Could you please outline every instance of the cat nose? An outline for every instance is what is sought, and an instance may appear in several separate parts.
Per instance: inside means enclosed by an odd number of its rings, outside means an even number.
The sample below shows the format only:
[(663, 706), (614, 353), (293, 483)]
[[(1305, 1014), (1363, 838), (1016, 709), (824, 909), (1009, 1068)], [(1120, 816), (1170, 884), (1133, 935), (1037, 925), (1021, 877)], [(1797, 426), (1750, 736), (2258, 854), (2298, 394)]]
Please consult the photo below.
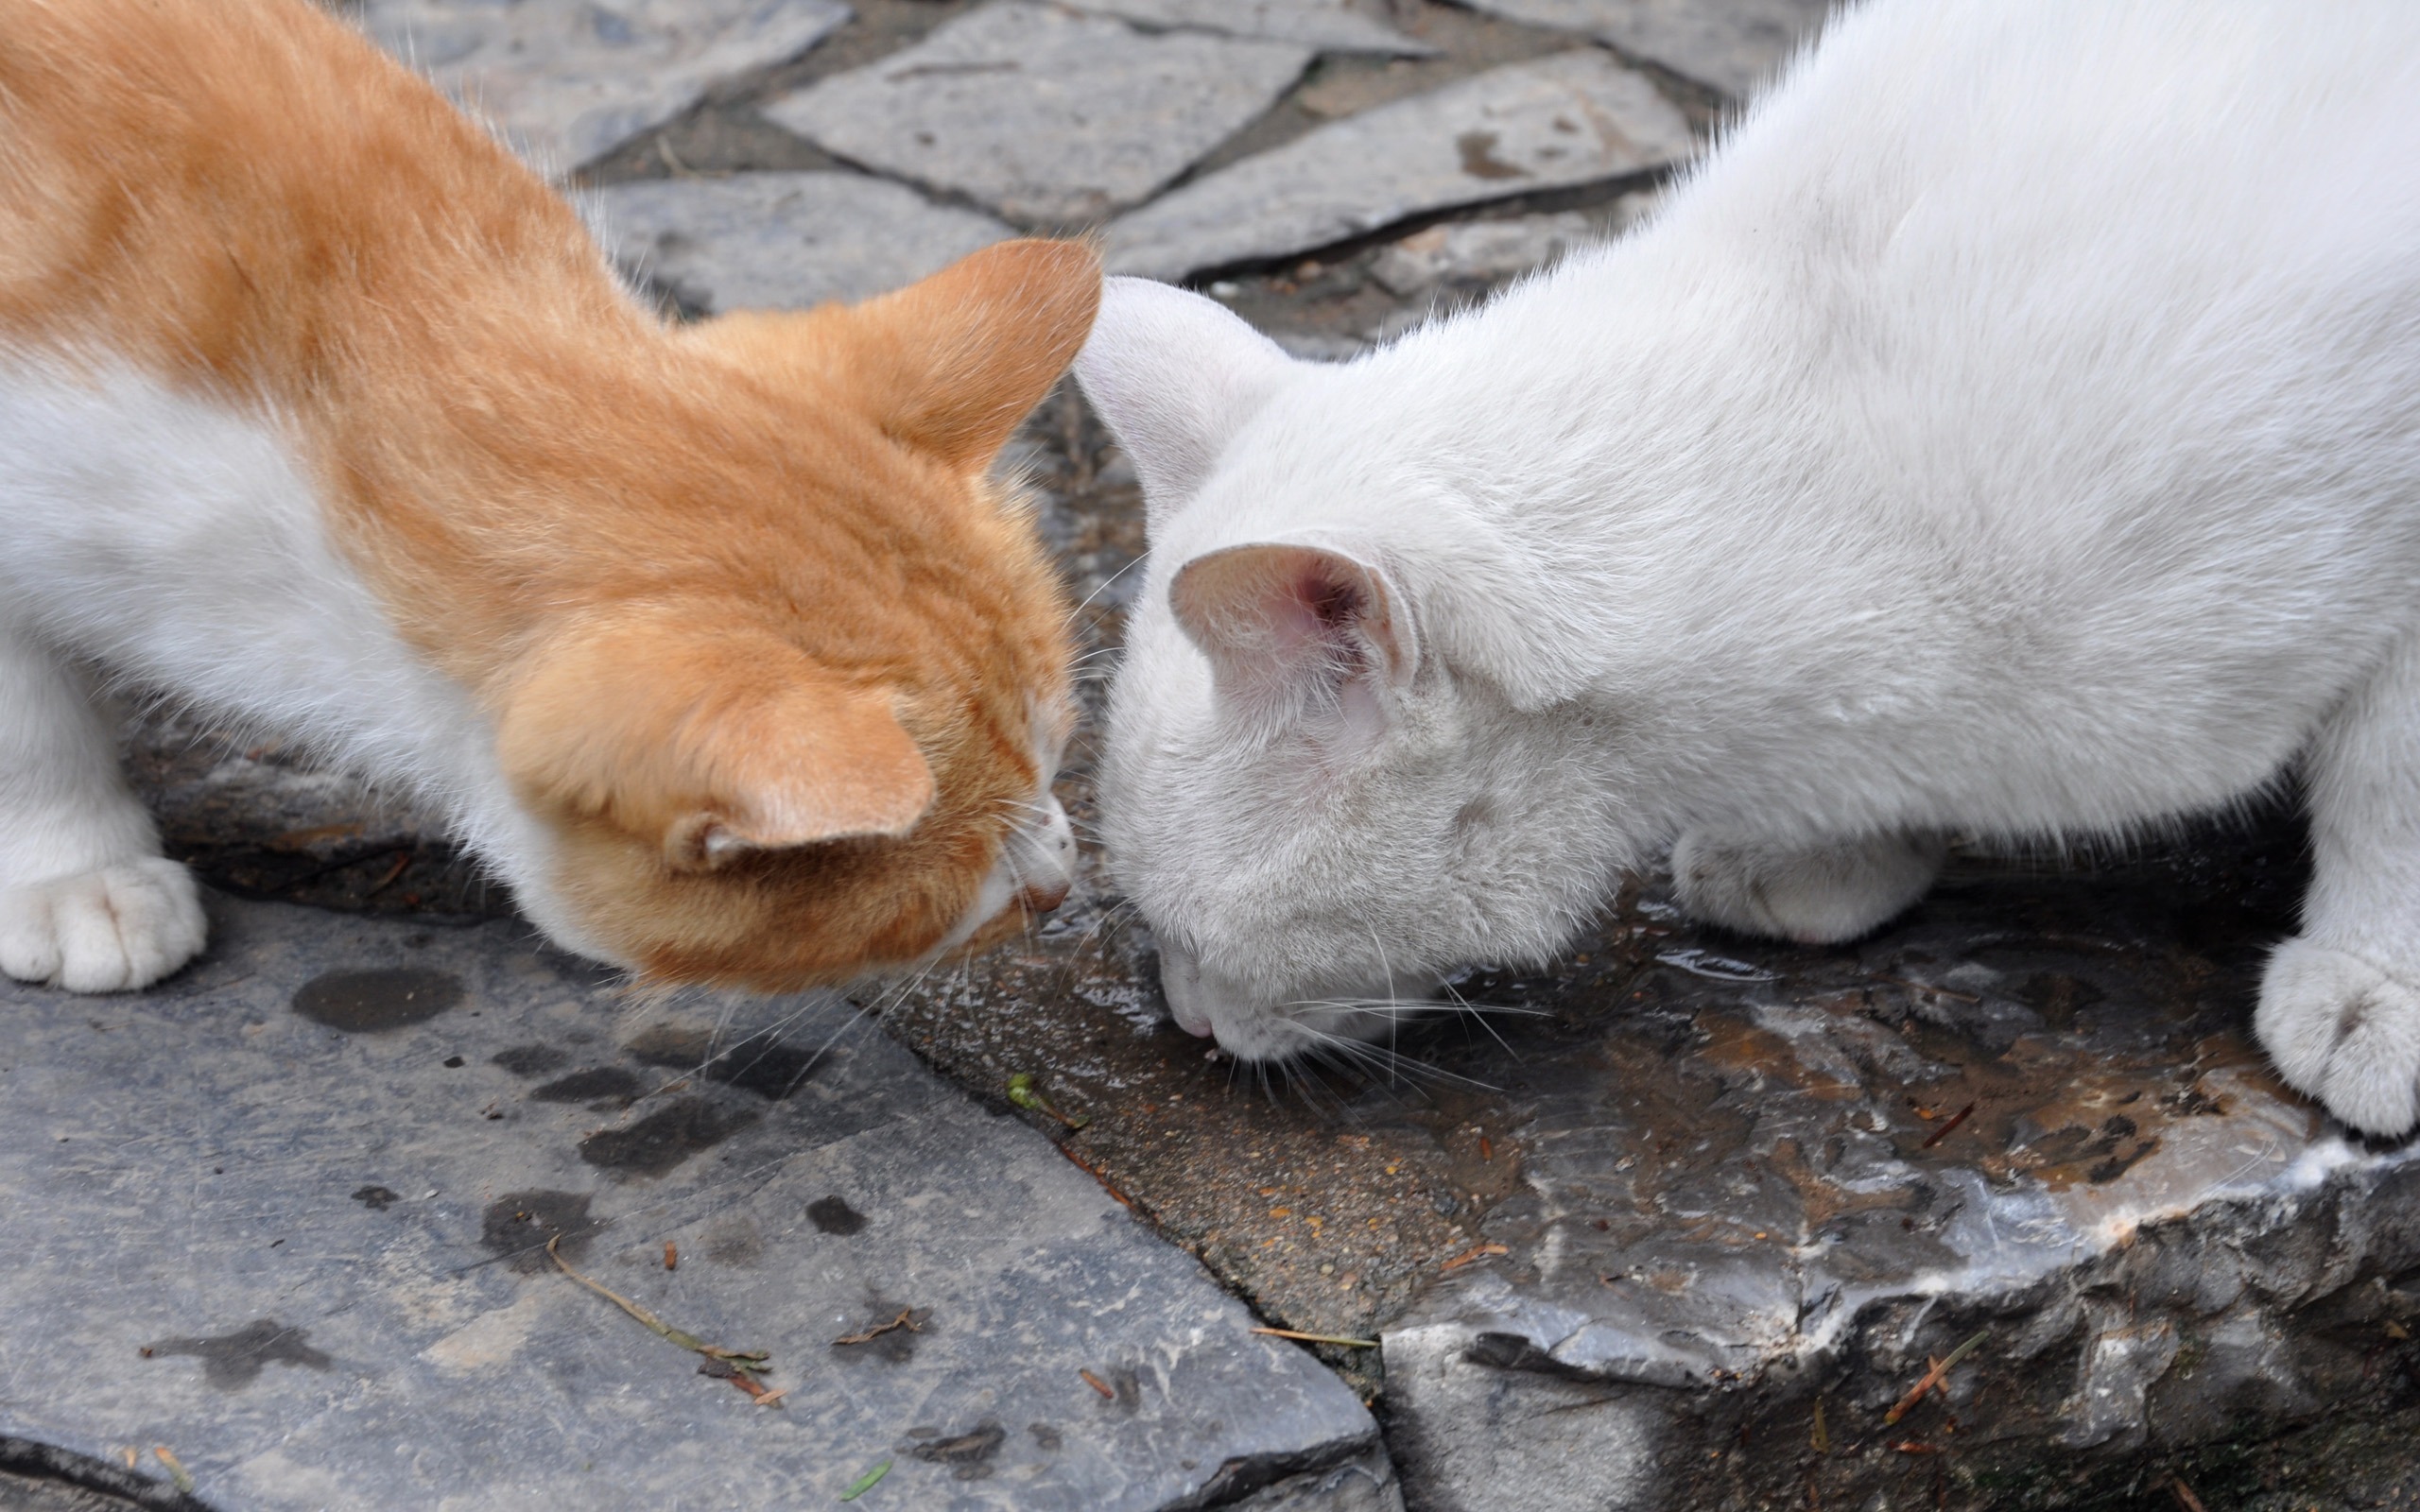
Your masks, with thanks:
[(1017, 895), (1017, 902), (1027, 912), (1037, 914), (1049, 912), (1063, 902), (1070, 889), (1070, 883), (1066, 878), (1061, 877), (1050, 881), (1027, 884)]
[(1076, 848), (1071, 825), (1056, 798), (1046, 797), (1044, 800), (1044, 822), (1028, 834), (1029, 850), (1038, 850), (1041, 854), (1024, 856), (1018, 869), (1021, 885), (1016, 901), (1029, 914), (1046, 913), (1058, 907), (1067, 897), (1072, 883)]

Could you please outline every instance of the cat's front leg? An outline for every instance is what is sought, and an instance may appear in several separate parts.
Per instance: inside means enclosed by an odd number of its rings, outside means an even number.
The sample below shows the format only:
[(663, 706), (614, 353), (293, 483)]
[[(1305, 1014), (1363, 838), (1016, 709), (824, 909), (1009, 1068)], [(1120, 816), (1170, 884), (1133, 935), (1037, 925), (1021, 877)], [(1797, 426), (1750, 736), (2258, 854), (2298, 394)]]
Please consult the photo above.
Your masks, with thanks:
[(1946, 854), (1945, 842), (1931, 834), (1868, 836), (1824, 846), (1784, 848), (1691, 831), (1675, 845), (1671, 859), (1677, 900), (1695, 918), (1746, 933), (1814, 944), (1847, 940), (1864, 935), (1910, 906), (1931, 887)]
[(139, 988), (183, 966), (205, 943), (206, 923), (193, 880), (182, 866), (161, 856), (156, 828), (124, 782), (108, 732), (78, 674), (45, 648), (15, 631), (0, 627), (0, 972), (88, 993)]
[(2351, 1125), (2379, 1135), (2401, 1135), (2420, 1118), (2420, 636), (2407, 636), (2394, 653), (2323, 726), (2305, 757), (2315, 872), (2303, 909), (2304, 931), (2276, 949), (2264, 974), (2256, 1020), (2256, 1034), (2284, 1077)]

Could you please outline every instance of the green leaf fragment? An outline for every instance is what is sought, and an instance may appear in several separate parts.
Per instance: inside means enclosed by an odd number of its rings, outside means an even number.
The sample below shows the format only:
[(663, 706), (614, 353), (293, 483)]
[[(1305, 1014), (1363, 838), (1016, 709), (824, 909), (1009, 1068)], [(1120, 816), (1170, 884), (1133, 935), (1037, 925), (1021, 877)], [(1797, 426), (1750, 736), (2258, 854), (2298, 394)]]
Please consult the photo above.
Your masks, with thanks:
[(883, 1459), (845, 1490), (838, 1499), (844, 1503), (853, 1502), (882, 1480), (891, 1468), (892, 1460)]

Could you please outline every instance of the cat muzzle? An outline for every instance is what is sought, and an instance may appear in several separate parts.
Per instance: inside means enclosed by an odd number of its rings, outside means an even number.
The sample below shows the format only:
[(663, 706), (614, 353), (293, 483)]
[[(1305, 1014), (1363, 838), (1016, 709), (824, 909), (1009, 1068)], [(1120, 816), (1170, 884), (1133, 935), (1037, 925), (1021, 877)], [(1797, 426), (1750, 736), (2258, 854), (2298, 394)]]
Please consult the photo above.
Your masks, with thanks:
[(1046, 914), (1062, 904), (1070, 892), (1071, 882), (1064, 876), (1043, 882), (1026, 884), (1017, 894), (1015, 899), (1016, 904), (1028, 914)]

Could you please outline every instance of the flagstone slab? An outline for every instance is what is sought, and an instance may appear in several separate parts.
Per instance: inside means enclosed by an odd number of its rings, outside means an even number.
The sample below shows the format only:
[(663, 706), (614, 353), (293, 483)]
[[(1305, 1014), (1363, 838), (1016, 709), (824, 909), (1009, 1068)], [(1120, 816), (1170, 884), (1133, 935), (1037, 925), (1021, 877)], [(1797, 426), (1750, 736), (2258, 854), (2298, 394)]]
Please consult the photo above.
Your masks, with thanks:
[(1584, 32), (1622, 50), (1736, 97), (1746, 94), (1767, 78), (1832, 8), (1832, 0), (1466, 0), (1472, 9), (1531, 25)]
[(1357, 53), (1409, 57), (1433, 56), (1439, 49), (1348, 8), (1342, 0), (1069, 0), (1072, 9), (1121, 17), (1153, 26), (1198, 28), (1234, 36), (1305, 43), (1326, 53)]
[(743, 308), (800, 309), (833, 301), (853, 301), (912, 283), (977, 249), (1016, 234), (1009, 226), (980, 212), (932, 203), (907, 186), (863, 175), (838, 172), (766, 172), (719, 178), (647, 180), (614, 185), (584, 197), (593, 225), (618, 261), (674, 292), (685, 305), (709, 313)]
[(428, 75), (448, 94), (496, 127), (515, 149), (544, 171), (560, 175), (685, 112), (717, 82), (796, 58), (850, 20), (853, 11), (838, 0), (366, 0), (359, 14), (372, 39)]
[(941, 26), (922, 42), (864, 68), (826, 78), (764, 108), (766, 116), (845, 160), (974, 200), (1025, 224), (1062, 226), (1092, 221), (1148, 197), (1280, 98), (1316, 54), (1306, 45), (1183, 30), (1145, 33), (1113, 17), (1002, 0)]
[(1228, 265), (1286, 256), (1357, 236), (1417, 215), (1484, 200), (1646, 173), (1686, 157), (1695, 146), (1685, 119), (1644, 77), (1597, 49), (1583, 48), (1506, 66), (1324, 126), (1285, 146), (1219, 169), (1117, 219), (1106, 232), (1105, 257), (1113, 271), (1172, 279)]
[[(214, 944), (202, 961), (152, 991), (98, 999), (0, 987), (0, 1195), (12, 1260), (0, 1270), (0, 1469), (25, 1473), (32, 1445), (70, 1465), (123, 1466), (130, 1447), (163, 1506), (165, 1445), (194, 1480), (199, 1505), (228, 1511), (828, 1505), (887, 1464), (857, 1505), (881, 1508), (1151, 1509), (1231, 1504), (1253, 1495), (1339, 1490), (1278, 1504), (1340, 1508), (1384, 1471), (1374, 1423), (1354, 1395), (1299, 1348), (1248, 1332), (1253, 1317), (1022, 1121), (948, 1089), (846, 1005), (827, 1000), (651, 1002), (627, 997), (591, 967), (535, 946), (526, 925), (380, 921), (213, 898)], [(586, 1278), (714, 1346), (768, 1353), (766, 1406), (560, 1268), (548, 1244)]]

